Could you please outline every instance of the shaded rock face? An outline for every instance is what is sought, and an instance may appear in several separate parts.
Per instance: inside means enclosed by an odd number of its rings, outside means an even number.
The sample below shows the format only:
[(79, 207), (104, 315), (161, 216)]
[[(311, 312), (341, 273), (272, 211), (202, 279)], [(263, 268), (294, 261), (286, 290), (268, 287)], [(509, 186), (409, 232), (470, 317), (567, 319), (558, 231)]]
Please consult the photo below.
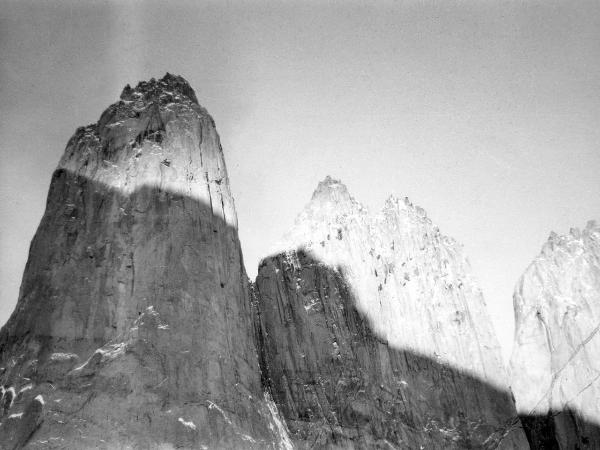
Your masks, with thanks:
[(328, 177), (319, 185), (312, 198), (281, 245), (281, 251), (261, 262), (255, 286), (256, 325), (264, 383), (269, 387), (299, 448), (528, 448), (507, 383), (497, 344), (481, 293), (472, 279), (467, 261), (454, 241), (440, 234), (420, 207), (391, 198), (380, 214), (372, 216), (352, 198), (343, 184)]
[(119, 102), (106, 109), (98, 123), (76, 130), (52, 179), (46, 210), (31, 247), (16, 310), (0, 333), (0, 359), (3, 408), (0, 412), (0, 448), (289, 448), (286, 433), (273, 402), (263, 394), (253, 337), (249, 290), (237, 235), (237, 221), (220, 143), (212, 118), (197, 103), (194, 92), (184, 79), (167, 74), (162, 80), (141, 83), (135, 88), (126, 87)]
[(600, 448), (600, 225), (590, 221), (584, 230), (572, 229), (569, 235), (559, 236), (553, 233), (539, 255), (520, 278), (514, 296), (516, 326), (514, 347), (511, 359), (511, 376), (518, 410), (533, 448)]

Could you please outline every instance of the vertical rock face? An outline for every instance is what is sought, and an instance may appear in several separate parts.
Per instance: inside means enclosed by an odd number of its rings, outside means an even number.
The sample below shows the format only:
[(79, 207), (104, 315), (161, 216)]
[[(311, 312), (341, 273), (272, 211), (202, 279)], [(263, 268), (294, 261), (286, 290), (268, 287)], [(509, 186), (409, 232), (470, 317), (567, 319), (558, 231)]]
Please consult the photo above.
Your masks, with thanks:
[(590, 221), (584, 230), (572, 229), (569, 235), (559, 236), (553, 233), (539, 255), (520, 278), (514, 296), (516, 327), (514, 348), (511, 360), (511, 376), (518, 409), (533, 448), (600, 448), (600, 225)]
[(264, 377), (299, 447), (383, 448), (528, 448), (508, 387), (497, 341), (480, 291), (471, 276), (469, 266), (459, 246), (433, 226), (423, 210), (409, 202), (390, 198), (380, 214), (373, 216), (352, 198), (343, 184), (328, 177), (320, 184), (276, 254), (262, 261), (256, 283), (257, 329)]
[(119, 102), (110, 106), (95, 125), (79, 128), (69, 142), (51, 183), (46, 210), (31, 247), (16, 310), (0, 333), (0, 358), (2, 393), (0, 448), (158, 448), (282, 448), (290, 445), (273, 403), (263, 395), (253, 336), (249, 291), (237, 235), (237, 220), (221, 147), (212, 117), (198, 104), (193, 90), (183, 78), (167, 74), (163, 79), (140, 83), (136, 88), (125, 87)]

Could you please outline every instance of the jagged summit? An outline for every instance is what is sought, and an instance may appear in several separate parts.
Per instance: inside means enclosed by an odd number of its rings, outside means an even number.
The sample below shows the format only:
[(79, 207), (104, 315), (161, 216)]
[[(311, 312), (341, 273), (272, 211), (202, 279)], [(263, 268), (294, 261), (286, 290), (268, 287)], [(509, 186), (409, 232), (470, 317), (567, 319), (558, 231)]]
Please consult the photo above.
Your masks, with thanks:
[(552, 259), (569, 258), (577, 255), (584, 251), (586, 247), (590, 245), (590, 242), (597, 240), (600, 233), (600, 225), (594, 220), (589, 220), (583, 230), (577, 227), (571, 228), (567, 234), (561, 234), (551, 231), (539, 254), (530, 267), (535, 265), (539, 260)]
[[(340, 180), (327, 175), (323, 180), (318, 183), (317, 187), (313, 193), (310, 201), (306, 206), (304, 212), (299, 216), (298, 220), (303, 221), (307, 220), (307, 215), (316, 215), (315, 219), (322, 220), (321, 214), (325, 214), (329, 216), (334, 220), (338, 220), (342, 218), (347, 218), (348, 214), (355, 213), (359, 214), (364, 213), (368, 213), (368, 209), (353, 197), (344, 183)], [(391, 193), (385, 201), (383, 206), (379, 214), (383, 216), (396, 216), (400, 215), (404, 216), (411, 215), (427, 222), (431, 223), (425, 210), (421, 207), (412, 203), (408, 197), (400, 198)]]
[(451, 237), (442, 234), (437, 226), (433, 224), (425, 209), (411, 202), (408, 197), (399, 197), (393, 194), (389, 195), (380, 210), (376, 212), (371, 211), (352, 196), (344, 183), (340, 180), (327, 175), (323, 180), (319, 182), (309, 201), (296, 218), (294, 226), (270, 250), (274, 252), (284, 249), (309, 248), (328, 236), (336, 235), (338, 229), (357, 226), (374, 231), (384, 226), (403, 233), (411, 233), (418, 229), (425, 229), (426, 233), (434, 236), (450, 249), (462, 251), (462, 245)]
[(550, 232), (548, 240), (563, 240), (573, 238), (578, 239), (585, 235), (589, 235), (599, 228), (600, 228), (600, 224), (596, 220), (592, 219), (587, 221), (586, 225), (581, 229), (577, 227), (570, 228), (568, 235), (560, 235), (554, 231)]
[(294, 245), (297, 241), (297, 236), (292, 239), (292, 235), (303, 234), (301, 235), (313, 234), (314, 228), (320, 228), (333, 226), (338, 223), (343, 222), (357, 218), (366, 214), (366, 209), (357, 201), (351, 196), (346, 186), (340, 180), (335, 179), (328, 175), (323, 180), (319, 182), (310, 200), (304, 207), (300, 214), (296, 217), (294, 229), (291, 234), (285, 235), (283, 243), (279, 243), (274, 247), (280, 249), (282, 245)]
[[(213, 213), (225, 219), (229, 225), (236, 227), (237, 221), (232, 198), (229, 191), (228, 178), (219, 137), (213, 119), (205, 109), (197, 103), (195, 93), (184, 78), (167, 73), (161, 80), (142, 81), (134, 88), (126, 86), (119, 100), (108, 107), (101, 115), (97, 123), (86, 127), (80, 127), (70, 140), (59, 164), (59, 168), (99, 181), (124, 193), (129, 193), (143, 186), (154, 187), (188, 196), (207, 203)], [(221, 192), (225, 198), (221, 202)]]
[(382, 210), (383, 214), (398, 213), (401, 211), (405, 211), (410, 208), (413, 208), (417, 208), (421, 211), (423, 211), (423, 215), (425, 215), (425, 211), (419, 207), (415, 207), (406, 196), (402, 200), (396, 196), (392, 194), (387, 198), (385, 202)]
[(348, 192), (346, 186), (340, 181), (342, 180), (332, 178), (329, 174), (321, 181), (320, 181), (316, 189), (313, 194), (312, 199), (317, 198), (331, 193), (340, 190), (346, 193)]
[[(328, 449), (327, 438), (339, 448), (422, 448), (443, 449), (480, 448), (526, 448), (525, 437), (518, 429), (498, 439), (491, 435), (516, 413), (508, 389), (499, 346), (488, 317), (484, 300), (460, 246), (440, 232), (423, 210), (406, 199), (388, 198), (381, 212), (372, 214), (351, 196), (344, 184), (329, 176), (321, 182), (276, 251), (261, 262), (256, 282), (264, 352), (261, 358), (276, 402), (281, 408), (293, 436), (301, 442), (319, 442)], [(461, 379), (466, 375), (471, 377), (465, 390)], [(485, 384), (472, 383), (476, 378)]]
[(354, 199), (350, 194), (347, 188), (340, 180), (332, 178), (332, 177), (328, 175), (319, 183), (312, 196), (311, 203), (320, 203), (349, 204), (356, 203)]
[(195, 92), (186, 79), (178, 75), (173, 75), (167, 72), (164, 77), (158, 80), (152, 78), (148, 81), (140, 81), (134, 89), (127, 83), (120, 96), (121, 100), (128, 101), (135, 100), (141, 96), (145, 100), (149, 98), (160, 98), (161, 95), (170, 94), (176, 96), (177, 94), (185, 96), (198, 105), (198, 101)]
[[(104, 110), (97, 122), (77, 129), (67, 146), (70, 152), (66, 152), (61, 165), (67, 159), (87, 157), (86, 150), (92, 147), (99, 147), (97, 155), (100, 159), (115, 162), (115, 160), (126, 160), (139, 153), (139, 149), (147, 142), (160, 145), (171, 136), (178, 141), (177, 148), (185, 148), (187, 143), (182, 142), (184, 135), (176, 122), (194, 122), (198, 119), (207, 121), (214, 129), (214, 121), (205, 109), (199, 105), (193, 89), (183, 77), (167, 73), (162, 79), (157, 80), (153, 78), (148, 81), (140, 81), (134, 89), (127, 84), (121, 94), (120, 99)], [(190, 130), (194, 136), (196, 130)]]

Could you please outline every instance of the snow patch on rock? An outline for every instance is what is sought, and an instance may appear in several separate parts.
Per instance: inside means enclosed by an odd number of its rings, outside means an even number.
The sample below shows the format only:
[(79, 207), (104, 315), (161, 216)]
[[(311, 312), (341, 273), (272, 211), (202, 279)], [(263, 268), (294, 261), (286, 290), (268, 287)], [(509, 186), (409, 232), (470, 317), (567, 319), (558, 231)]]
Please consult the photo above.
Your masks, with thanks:
[(187, 421), (181, 417), (179, 417), (178, 420), (178, 422), (182, 423), (185, 427), (195, 431), (197, 428), (195, 424), (191, 421)]

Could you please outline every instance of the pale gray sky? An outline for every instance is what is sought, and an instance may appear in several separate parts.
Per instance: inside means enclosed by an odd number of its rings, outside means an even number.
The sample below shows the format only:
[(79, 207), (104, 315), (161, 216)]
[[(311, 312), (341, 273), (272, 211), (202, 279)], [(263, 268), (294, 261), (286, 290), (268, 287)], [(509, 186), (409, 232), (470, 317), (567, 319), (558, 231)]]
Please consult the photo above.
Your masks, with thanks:
[(0, 2), (0, 322), (4, 322), (14, 307), (30, 241), (43, 213), (50, 176), (76, 127), (96, 121), (104, 108), (117, 99), (123, 86), (171, 72), (186, 77), (196, 91), (200, 102), (214, 117), (223, 143), (236, 202), (247, 271), (254, 276), (258, 260), (290, 226), (320, 180), (328, 174), (341, 179), (357, 199), (376, 211), (390, 193), (407, 197), (425, 209), (442, 231), (463, 243), (481, 285), (506, 354), (510, 349), (513, 331), (512, 290), (521, 273), (537, 253), (551, 230), (563, 233), (600, 215), (600, 4), (596, 2), (302, 2), (89, 2)]

